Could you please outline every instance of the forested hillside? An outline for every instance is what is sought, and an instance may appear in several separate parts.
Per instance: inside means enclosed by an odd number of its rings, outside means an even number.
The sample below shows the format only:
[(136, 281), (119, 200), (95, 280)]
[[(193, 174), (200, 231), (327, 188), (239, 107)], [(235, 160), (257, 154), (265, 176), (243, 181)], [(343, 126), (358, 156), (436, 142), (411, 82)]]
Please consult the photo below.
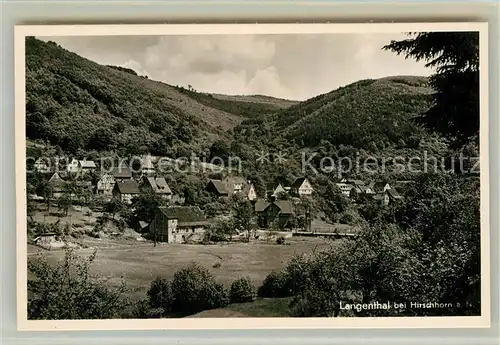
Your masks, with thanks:
[(69, 153), (75, 153), (79, 150), (117, 151), (121, 154), (144, 153), (178, 155), (192, 151), (197, 152), (216, 139), (229, 140), (228, 130), (241, 122), (243, 116), (250, 117), (264, 107), (267, 113), (277, 111), (282, 107), (268, 104), (261, 105), (257, 102), (239, 102), (237, 98), (229, 100), (217, 99), (212, 96), (150, 80), (127, 68), (99, 65), (64, 49), (53, 42), (45, 42), (29, 37), (26, 41), (26, 81), (27, 139), (40, 139), (59, 146)]
[(311, 147), (317, 146), (321, 140), (328, 140), (332, 145), (349, 144), (357, 148), (364, 148), (383, 147), (395, 144), (406, 147), (406, 141), (411, 142), (413, 147), (423, 133), (414, 123), (412, 119), (426, 111), (429, 107), (430, 95), (432, 91), (427, 84), (427, 79), (422, 77), (390, 77), (377, 80), (365, 80), (354, 83), (324, 95), (319, 96), (289, 108), (282, 113), (277, 120), (277, 127), (286, 131), (285, 136), (289, 139), (294, 140), (302, 146)]

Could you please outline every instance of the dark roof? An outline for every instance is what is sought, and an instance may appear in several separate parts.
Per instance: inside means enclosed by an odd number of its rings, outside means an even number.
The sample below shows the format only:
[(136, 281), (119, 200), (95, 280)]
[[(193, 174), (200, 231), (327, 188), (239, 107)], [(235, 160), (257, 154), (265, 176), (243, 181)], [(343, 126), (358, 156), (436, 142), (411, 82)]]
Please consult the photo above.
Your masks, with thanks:
[[(293, 206), (291, 201), (285, 200), (278, 200), (272, 203), (275, 205), (280, 209), (280, 213), (283, 214), (293, 214)], [(269, 204), (268, 208), (270, 206)]]
[(81, 160), (83, 161), (79, 161), (81, 167), (84, 168), (96, 168), (96, 165), (94, 161), (90, 160)]
[(203, 213), (199, 207), (195, 206), (172, 206), (168, 207), (164, 206), (160, 206), (159, 209), (168, 219), (177, 219), (180, 226), (195, 225), (201, 225), (208, 224), (208, 221)]
[(123, 181), (118, 181), (116, 182), (116, 186), (121, 194), (138, 194), (140, 193), (139, 186), (135, 180), (125, 180)]
[(120, 167), (114, 167), (111, 173), (115, 178), (130, 178), (132, 177), (132, 173), (130, 169), (128, 167), (124, 166), (120, 166)]
[(402, 196), (393, 188), (389, 189), (388, 188), (387, 193), (388, 193), (390, 197), (395, 198), (402, 198)]
[(384, 189), (384, 188), (387, 183), (385, 182), (376, 182), (373, 187), (376, 191), (380, 191)]
[(67, 182), (62, 179), (56, 171), (48, 181), (49, 184), (53, 187), (61, 187), (67, 184)]
[(306, 179), (305, 177), (301, 177), (303, 178), (299, 178), (295, 180), (291, 187), (294, 188), (298, 188), (303, 184)]
[(223, 182), (226, 184), (243, 184), (243, 185), (247, 184), (247, 180), (244, 178), (240, 176), (229, 176), (225, 178), (224, 177)]
[(147, 176), (146, 181), (148, 183), (155, 193), (160, 194), (172, 194), (172, 192), (165, 179), (166, 178), (160, 177), (148, 177)]
[(360, 186), (365, 184), (364, 181), (357, 179), (349, 179), (346, 181), (357, 186)]
[(226, 185), (220, 180), (210, 180), (209, 184), (211, 183), (215, 188), (217, 192), (221, 195), (225, 195), (229, 194), (229, 191), (227, 189)]
[(258, 199), (256, 202), (254, 208), (256, 213), (257, 212), (263, 212), (270, 204), (270, 203), (262, 199)]

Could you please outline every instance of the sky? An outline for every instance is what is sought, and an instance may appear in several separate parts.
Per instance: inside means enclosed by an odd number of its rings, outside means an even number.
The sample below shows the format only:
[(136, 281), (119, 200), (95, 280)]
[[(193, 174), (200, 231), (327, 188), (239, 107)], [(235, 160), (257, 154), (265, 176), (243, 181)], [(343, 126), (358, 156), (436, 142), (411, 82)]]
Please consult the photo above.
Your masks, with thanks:
[(424, 63), (380, 49), (392, 40), (405, 39), (405, 35), (394, 33), (361, 34), (220, 35), (162, 36), (117, 36), (37, 37), (46, 41), (54, 41), (66, 49), (101, 64), (121, 66), (131, 68), (141, 75), (146, 75), (151, 79), (186, 87), (190, 84), (196, 91), (235, 95), (250, 95), (259, 94), (294, 100), (304, 100), (359, 80), (399, 75), (429, 76), (433, 70), (426, 68)]

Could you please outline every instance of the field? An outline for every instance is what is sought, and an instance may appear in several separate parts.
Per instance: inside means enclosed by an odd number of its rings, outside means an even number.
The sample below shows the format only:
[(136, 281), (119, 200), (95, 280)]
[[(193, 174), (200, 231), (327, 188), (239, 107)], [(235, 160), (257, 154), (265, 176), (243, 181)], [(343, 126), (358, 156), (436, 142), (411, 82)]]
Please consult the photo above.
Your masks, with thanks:
[[(277, 245), (272, 242), (266, 243), (265, 241), (246, 243), (239, 243), (208, 245), (168, 244), (160, 243), (155, 248), (152, 242), (141, 242), (130, 239), (103, 239), (85, 238), (84, 243), (88, 248), (78, 249), (77, 253), (84, 255), (90, 255), (97, 248), (97, 255), (93, 267), (93, 272), (109, 279), (111, 284), (118, 284), (122, 276), (131, 290), (130, 297), (134, 299), (144, 298), (150, 283), (156, 276), (171, 278), (177, 270), (195, 261), (210, 269), (216, 277), (217, 281), (227, 286), (236, 278), (243, 276), (249, 276), (256, 285), (260, 285), (268, 273), (275, 269), (282, 268), (287, 261), (294, 255), (300, 253), (310, 253), (315, 250), (321, 250), (340, 243), (320, 238), (308, 238), (294, 237), (287, 240), (288, 245)], [(65, 253), (61, 250), (46, 251), (35, 246), (28, 245), (28, 254), (30, 258), (35, 256), (40, 252), (45, 253), (50, 260), (62, 259)]]

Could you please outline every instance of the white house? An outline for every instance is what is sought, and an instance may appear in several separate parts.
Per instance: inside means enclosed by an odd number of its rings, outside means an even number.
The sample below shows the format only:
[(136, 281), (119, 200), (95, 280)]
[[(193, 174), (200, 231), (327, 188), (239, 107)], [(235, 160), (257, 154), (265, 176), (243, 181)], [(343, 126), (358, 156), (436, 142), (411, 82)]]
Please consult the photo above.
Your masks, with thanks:
[(94, 161), (90, 160), (80, 160), (79, 163), (79, 169), (83, 172), (88, 172), (95, 171), (97, 167)]
[(342, 194), (348, 197), (350, 196), (350, 194), (351, 190), (355, 187), (353, 185), (346, 183), (342, 182), (340, 183), (336, 183), (337, 186), (340, 190)]
[(42, 173), (46, 173), (50, 172), (50, 160), (47, 158), (42, 157), (35, 161), (34, 165), (34, 169), (38, 172)]
[(71, 173), (78, 173), (80, 170), (80, 162), (76, 159), (72, 159), (72, 161), (68, 164), (67, 169), (68, 172)]
[(314, 189), (310, 183), (307, 178), (303, 177), (304, 178), (299, 178), (292, 184), (291, 189), (294, 194), (302, 197), (303, 196), (310, 196), (313, 192)]
[(105, 172), (101, 177), (97, 183), (97, 194), (110, 195), (112, 195), (113, 189), (116, 182), (115, 178), (112, 174)]
[(254, 187), (252, 183), (249, 182), (243, 190), (242, 192), (243, 192), (245, 196), (248, 200), (253, 201), (257, 198), (257, 195)]

